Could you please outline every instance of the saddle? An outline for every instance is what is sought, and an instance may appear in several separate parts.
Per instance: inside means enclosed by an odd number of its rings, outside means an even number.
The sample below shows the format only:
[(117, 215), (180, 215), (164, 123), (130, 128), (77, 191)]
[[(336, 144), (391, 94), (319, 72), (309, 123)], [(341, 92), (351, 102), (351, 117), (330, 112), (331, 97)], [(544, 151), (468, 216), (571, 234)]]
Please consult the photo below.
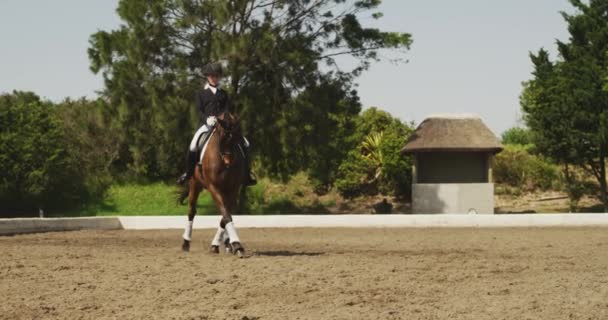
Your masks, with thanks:
[(215, 128), (213, 128), (213, 129), (207, 132), (202, 135), (198, 145), (199, 153), (197, 157), (199, 159), (198, 161), (198, 165), (202, 165), (203, 157), (211, 137), (212, 137), (215, 132)]

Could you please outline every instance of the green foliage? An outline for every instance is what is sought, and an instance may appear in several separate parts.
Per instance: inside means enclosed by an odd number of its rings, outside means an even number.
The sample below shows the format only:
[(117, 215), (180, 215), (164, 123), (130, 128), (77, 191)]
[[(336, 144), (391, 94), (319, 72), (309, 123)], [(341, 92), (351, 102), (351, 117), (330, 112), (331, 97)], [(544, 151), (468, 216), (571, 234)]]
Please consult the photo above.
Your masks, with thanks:
[(570, 37), (568, 42), (557, 41), (559, 60), (550, 61), (547, 51), (543, 49), (530, 56), (534, 65), (533, 79), (526, 83), (521, 99), (525, 120), (532, 133), (534, 143), (539, 151), (563, 165), (575, 165), (584, 167), (591, 171), (598, 181), (604, 207), (608, 211), (608, 201), (606, 179), (606, 157), (608, 150), (608, 93), (605, 89), (608, 72), (608, 20), (606, 16), (608, 0), (596, 0), (587, 2), (570, 0), (575, 9), (573, 14), (561, 13), (567, 22)]
[[(338, 168), (348, 151), (354, 147), (352, 139), (356, 124), (356, 116), (360, 110), (360, 104), (355, 92), (347, 92), (341, 81), (328, 81), (324, 84), (310, 88), (299, 95), (295, 101), (295, 107), (288, 115), (288, 134), (284, 139), (286, 146), (283, 161), (287, 161), (282, 177), (284, 181), (288, 177), (284, 174), (293, 174), (299, 171), (307, 171), (317, 192), (324, 193), (328, 191), (336, 178)], [(273, 171), (266, 172), (273, 177)]]
[[(190, 137), (194, 131), (197, 119), (192, 100), (194, 90), (201, 86), (201, 67), (209, 61), (223, 61), (226, 65), (227, 87), (243, 120), (244, 131), (252, 141), (257, 167), (262, 174), (287, 180), (290, 175), (300, 171), (308, 171), (319, 191), (327, 191), (337, 175), (338, 166), (351, 148), (350, 137), (354, 129), (353, 121), (361, 108), (352, 80), (374, 61), (379, 60), (379, 50), (406, 51), (411, 43), (411, 36), (405, 33), (387, 32), (361, 25), (358, 17), (371, 11), (376, 19), (382, 15), (375, 11), (382, 2), (377, 0), (354, 1), (332, 0), (307, 1), (293, 0), (266, 1), (254, 0), (233, 1), (121, 0), (117, 12), (123, 23), (118, 30), (97, 32), (90, 37), (89, 55), (92, 71), (103, 74), (105, 83), (104, 96), (108, 100), (107, 113), (114, 116), (109, 126), (117, 135), (120, 143), (119, 154), (112, 166), (121, 172), (156, 179), (176, 176)], [(334, 61), (336, 56), (350, 55), (357, 62), (352, 70), (340, 71)]]
[(590, 193), (590, 190), (597, 189), (597, 187), (590, 184), (588, 179), (583, 173), (582, 175), (580, 171), (574, 170), (567, 165), (565, 165), (564, 168), (565, 190), (569, 197), (569, 202), (570, 212), (577, 212), (579, 204), (580, 199), (586, 194)]
[(411, 175), (411, 160), (401, 155), (400, 151), (413, 130), (411, 126), (403, 123), (398, 119), (394, 118), (388, 113), (374, 108), (370, 108), (361, 114), (358, 119), (354, 138), (357, 143), (357, 147), (349, 152), (347, 158), (340, 164), (336, 186), (339, 192), (346, 197), (353, 197), (361, 195), (371, 195), (379, 193), (401, 196), (406, 196), (410, 193)]
[(529, 192), (539, 190), (543, 190), (558, 189), (561, 181), (559, 167), (551, 163), (540, 156), (530, 154), (525, 146), (519, 145), (512, 145), (506, 144), (504, 150), (495, 157), (493, 164), (493, 176), (496, 183), (512, 187), (521, 192)]
[(371, 194), (375, 192), (368, 184), (369, 176), (376, 171), (371, 162), (366, 158), (362, 156), (360, 150), (352, 150), (339, 168), (339, 176), (335, 183), (336, 187), (341, 194), (346, 197), (349, 198), (364, 194)]
[(521, 145), (525, 146), (533, 144), (532, 137), (529, 129), (517, 127), (513, 127), (502, 133), (501, 139), (502, 143), (506, 145)]
[(383, 153), (382, 174), (382, 179), (378, 186), (378, 190), (383, 194), (387, 194), (402, 197), (409, 197), (411, 190), (411, 170), (412, 164), (410, 158), (402, 155), (400, 151), (404, 146), (407, 139), (413, 130), (413, 128), (404, 125), (393, 131), (391, 130), (386, 131), (384, 137), (383, 142), (380, 147)]
[[(23, 92), (0, 95), (0, 203), (5, 214), (13, 214), (37, 212), (37, 208), (48, 210), (60, 209), (78, 206), (88, 201), (101, 197), (107, 186), (107, 180), (97, 163), (104, 158), (99, 158), (84, 147), (76, 134), (80, 130), (74, 130), (71, 123), (63, 122), (67, 106), (57, 105), (42, 100), (33, 93)], [(79, 120), (74, 116), (73, 121)]]
[(97, 198), (101, 197), (113, 181), (111, 174), (112, 163), (118, 156), (119, 146), (115, 132), (107, 128), (108, 119), (104, 114), (105, 104), (102, 100), (90, 101), (83, 98), (78, 100), (67, 99), (55, 106), (57, 114), (60, 119), (62, 128), (65, 133), (63, 142), (70, 152), (76, 156), (80, 167), (84, 174), (85, 189), (94, 194)]
[[(225, 66), (227, 78), (224, 87), (230, 92), (246, 133), (252, 142), (256, 169), (268, 181), (283, 181), (293, 193), (272, 193), (274, 182), (250, 188), (250, 212), (319, 210), (323, 205), (314, 193), (330, 194), (336, 178), (360, 174), (364, 185), (352, 186), (360, 191), (369, 185), (371, 192), (403, 193), (409, 183), (409, 160), (400, 157), (399, 151), (411, 129), (386, 113), (371, 109), (360, 116), (361, 106), (353, 80), (382, 56), (378, 53), (391, 51), (400, 54), (408, 50), (412, 40), (408, 33), (388, 32), (364, 26), (361, 17), (380, 19), (379, 0), (350, 1), (336, 0), (303, 1), (297, 0), (261, 1), (193, 0), (120, 0), (117, 12), (123, 23), (117, 30), (97, 32), (90, 37), (89, 57), (91, 70), (104, 76), (104, 89), (98, 101), (68, 100), (56, 105), (41, 101), (31, 93), (9, 98), (11, 108), (3, 109), (3, 123), (15, 123), (21, 127), (3, 125), (2, 137), (3, 177), (1, 184), (2, 197), (16, 203), (26, 199), (38, 206), (79, 207), (89, 199), (101, 199), (113, 179), (121, 184), (110, 189), (112, 203), (106, 200), (97, 204), (105, 208), (118, 207), (117, 211), (134, 210), (143, 214), (159, 212), (155, 207), (170, 212), (164, 204), (147, 206), (140, 201), (137, 208), (123, 206), (122, 190), (147, 189), (140, 184), (132, 187), (129, 183), (145, 183), (176, 177), (182, 169), (184, 152), (199, 120), (194, 105), (193, 92), (202, 85), (201, 66), (212, 61), (221, 61)], [(348, 55), (354, 62), (352, 70), (339, 69), (334, 58)], [(359, 160), (369, 167), (339, 171), (339, 167), (349, 168), (346, 157), (353, 157), (355, 166)], [(379, 136), (374, 146), (361, 147), (364, 137), (373, 132)], [(137, 196), (126, 190), (124, 199)], [(296, 185), (307, 186), (299, 191)]]
[(336, 195), (331, 193), (319, 197), (315, 191), (315, 186), (309, 176), (305, 172), (301, 172), (294, 175), (286, 182), (276, 182), (266, 178), (259, 181), (258, 185), (248, 188), (244, 213), (259, 215), (280, 214), (312, 214), (329, 213), (327, 207), (335, 205), (336, 201)]

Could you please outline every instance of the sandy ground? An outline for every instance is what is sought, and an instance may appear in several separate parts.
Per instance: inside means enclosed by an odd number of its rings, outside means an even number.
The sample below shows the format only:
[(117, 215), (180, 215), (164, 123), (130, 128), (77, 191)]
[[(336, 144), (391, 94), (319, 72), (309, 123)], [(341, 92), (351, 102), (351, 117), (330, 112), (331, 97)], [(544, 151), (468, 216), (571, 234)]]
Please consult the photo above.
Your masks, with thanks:
[(608, 319), (608, 229), (580, 228), (576, 229), (249, 229), (240, 231), (251, 258), (241, 259), (225, 254), (214, 256), (206, 252), (213, 230), (195, 230), (192, 251), (187, 254), (180, 252), (180, 231), (90, 231), (25, 235), (0, 238), (0, 319)]

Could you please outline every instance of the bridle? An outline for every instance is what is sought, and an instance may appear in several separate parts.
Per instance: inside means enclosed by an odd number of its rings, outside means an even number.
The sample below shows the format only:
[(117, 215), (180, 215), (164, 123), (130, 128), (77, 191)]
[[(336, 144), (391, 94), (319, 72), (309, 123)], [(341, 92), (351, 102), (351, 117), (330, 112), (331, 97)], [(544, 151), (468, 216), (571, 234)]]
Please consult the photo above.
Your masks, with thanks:
[[(227, 124), (226, 121), (218, 119), (217, 123), (223, 130), (223, 134), (220, 138), (219, 154), (221, 161), (225, 164), (228, 169), (233, 165), (233, 161), (229, 160), (234, 160), (233, 156), (236, 143), (231, 143), (235, 137), (238, 133), (235, 133), (234, 127)], [(228, 151), (224, 146), (229, 145)]]

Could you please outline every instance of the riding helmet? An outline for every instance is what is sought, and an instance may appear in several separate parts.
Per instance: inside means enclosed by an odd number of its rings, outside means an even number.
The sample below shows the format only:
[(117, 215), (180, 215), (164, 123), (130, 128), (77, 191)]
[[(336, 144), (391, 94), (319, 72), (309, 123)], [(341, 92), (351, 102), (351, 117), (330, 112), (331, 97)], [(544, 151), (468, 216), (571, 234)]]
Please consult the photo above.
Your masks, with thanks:
[(223, 69), (221, 64), (219, 63), (209, 63), (204, 66), (202, 70), (204, 76), (214, 75), (218, 76), (222, 76), (223, 74)]

